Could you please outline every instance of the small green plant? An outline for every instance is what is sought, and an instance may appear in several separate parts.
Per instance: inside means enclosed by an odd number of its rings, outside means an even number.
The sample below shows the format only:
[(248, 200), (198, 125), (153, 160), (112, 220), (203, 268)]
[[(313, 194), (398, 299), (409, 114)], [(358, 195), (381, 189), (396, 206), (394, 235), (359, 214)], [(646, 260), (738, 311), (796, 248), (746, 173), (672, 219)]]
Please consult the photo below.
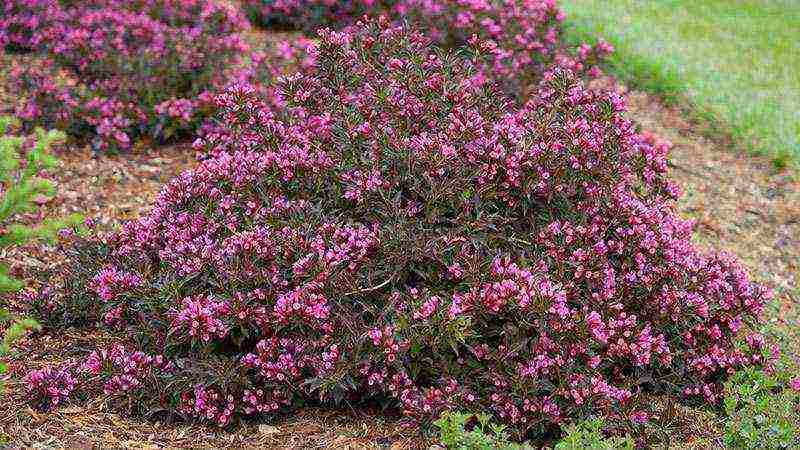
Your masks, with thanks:
[[(530, 445), (510, 442), (504, 426), (492, 423), (488, 414), (474, 414), (455, 412), (446, 412), (434, 424), (439, 430), (439, 443), (447, 449), (472, 450), (492, 450), (496, 449), (517, 450), (533, 449)], [(564, 428), (565, 437), (554, 446), (554, 450), (632, 450), (636, 447), (629, 437), (621, 438), (615, 437), (611, 438), (605, 437), (603, 433), (604, 421), (599, 418), (585, 420), (569, 425)]]
[(727, 419), (725, 423), (725, 444), (731, 448), (754, 449), (787, 449), (800, 447), (800, 434), (797, 429), (800, 424), (800, 393), (784, 386), (781, 373), (768, 374), (761, 370), (750, 369), (739, 372), (726, 383), (723, 403)]
[[(81, 219), (79, 215), (73, 215), (66, 218), (46, 220), (35, 226), (8, 223), (14, 215), (30, 211), (36, 206), (35, 200), (40, 196), (51, 197), (54, 190), (53, 183), (38, 176), (42, 171), (55, 167), (57, 161), (50, 152), (51, 146), (64, 138), (63, 132), (36, 130), (35, 141), (29, 150), (23, 156), (22, 149), (26, 141), (26, 137), (9, 135), (10, 129), (16, 125), (16, 120), (8, 117), (0, 117), (0, 248), (23, 243), (36, 238), (52, 238), (59, 229), (77, 224)], [(10, 276), (6, 265), (0, 264), (0, 293), (15, 292), (22, 288), (22, 283)]]
[[(17, 214), (27, 212), (35, 208), (37, 196), (51, 196), (54, 191), (53, 183), (38, 176), (42, 171), (56, 166), (56, 160), (50, 152), (51, 146), (63, 138), (62, 132), (35, 130), (35, 140), (28, 151), (23, 153), (23, 148), (27, 142), (25, 137), (10, 135), (10, 130), (17, 125), (16, 119), (0, 116), (0, 248), (23, 243), (33, 239), (54, 237), (59, 229), (77, 224), (82, 219), (78, 214), (62, 219), (47, 220), (35, 226), (8, 223)], [(7, 326), (0, 342), (0, 357), (7, 355), (10, 351), (12, 344), (30, 330), (40, 330), (40, 325), (32, 319), (18, 317), (4, 309), (0, 309), (0, 331)], [(22, 288), (22, 282), (10, 276), (7, 265), (0, 264), (0, 294), (15, 292)], [(7, 366), (0, 361), (0, 376), (7, 371)], [(3, 387), (0, 383), (0, 394)]]
[[(14, 342), (26, 334), (28, 331), (41, 329), (40, 325), (32, 319), (15, 317), (5, 310), (0, 309), (0, 326), (10, 323), (11, 324), (5, 332), (0, 343), (0, 357), (4, 357), (10, 352), (11, 346)], [(6, 373), (7, 367), (5, 363), (0, 362), (0, 376)], [(3, 392), (3, 385), (0, 381), (0, 396)]]
[[(480, 414), (471, 414), (456, 412), (446, 412), (433, 424), (439, 429), (440, 435), (439, 439), (441, 445), (448, 449), (479, 450), (492, 450), (496, 449), (519, 450), (533, 448), (526, 445), (516, 444), (508, 441), (509, 437), (504, 426), (490, 422), (490, 416), (484, 413)], [(468, 431), (469, 425), (475, 421), (474, 427)]]
[(598, 418), (589, 419), (569, 425), (564, 428), (565, 436), (560, 442), (555, 445), (554, 450), (613, 450), (617, 449), (624, 450), (632, 450), (636, 447), (629, 437), (621, 438), (608, 438), (604, 436), (602, 431), (604, 424), (603, 420)]

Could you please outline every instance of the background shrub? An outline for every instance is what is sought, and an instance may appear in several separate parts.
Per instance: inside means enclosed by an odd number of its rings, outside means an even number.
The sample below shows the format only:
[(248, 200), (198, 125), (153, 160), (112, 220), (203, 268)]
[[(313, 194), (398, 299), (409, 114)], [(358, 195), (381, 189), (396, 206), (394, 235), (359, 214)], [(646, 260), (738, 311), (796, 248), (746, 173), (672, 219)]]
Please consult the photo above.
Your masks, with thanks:
[(82, 386), (100, 386), (112, 401), (140, 414), (157, 408), (225, 426), (240, 416), (283, 411), (300, 402), (379, 401), (398, 408), (410, 422), (429, 423), (448, 410), (485, 410), (517, 437), (550, 434), (563, 423), (593, 415), (632, 414), (646, 422), (636, 398), (643, 392), (667, 393), (697, 402), (718, 402), (724, 381), (736, 369), (763, 364), (763, 338), (753, 334), (739, 347), (736, 341), (759, 316), (769, 292), (751, 281), (730, 255), (702, 253), (691, 244), (692, 223), (677, 217), (673, 206), (680, 193), (667, 177), (667, 145), (638, 134), (624, 115), (624, 100), (616, 94), (589, 91), (567, 70), (546, 75), (536, 94), (521, 108), (499, 93), (496, 84), (476, 79), (476, 71), (494, 48), (492, 43), (473, 41), (473, 62), (430, 46), (426, 36), (383, 20), (320, 33), (308, 70), (282, 78), (277, 86), (286, 107), (273, 109), (245, 84), (217, 98), (225, 131), (197, 143), (207, 159), (165, 186), (151, 212), (114, 235), (77, 244), (68, 251), (94, 256), (73, 258), (53, 287), (29, 299), (47, 323), (67, 325), (77, 316), (118, 334), (120, 344), (94, 350), (81, 365), (34, 375), (29, 388), (33, 396), (44, 382), (69, 387), (73, 374)]
[(0, 35), (4, 35), (8, 45), (33, 51), (43, 58), (32, 65), (29, 61), (12, 68), (11, 77), (15, 87), (28, 98), (18, 109), (18, 114), (25, 123), (60, 128), (74, 136), (90, 138), (96, 150), (128, 149), (134, 140), (144, 136), (160, 141), (166, 141), (192, 133), (209, 111), (205, 110), (212, 92), (225, 83), (225, 70), (236, 64), (249, 48), (240, 36), (248, 23), (233, 6), (210, 0), (139, 0), (135, 1), (101, 0), (78, 2), (63, 0), (37, 0), (33, 6), (26, 1), (13, 0), (6, 3), (7, 16), (0, 24)]
[(417, 0), (386, 1), (382, 0), (352, 0), (338, 1), (316, 0), (244, 0), (245, 7), (252, 19), (263, 26), (288, 26), (311, 32), (323, 26), (341, 28), (353, 23), (364, 15), (386, 15), (391, 21), (416, 27), (432, 38), (437, 45), (453, 48), (464, 47), (472, 38), (495, 42), (476, 77), (489, 78), (502, 84), (505, 92), (524, 99), (528, 87), (537, 82), (555, 64), (577, 72), (591, 71), (593, 75), (599, 73), (595, 63), (613, 50), (604, 40), (593, 47), (586, 45), (571, 50), (560, 40), (562, 22), (564, 17), (555, 0), (492, 0), (467, 2), (452, 0), (421, 1)]
[[(144, 137), (163, 143), (189, 137), (215, 112), (211, 98), (231, 82), (253, 74), (268, 77), (248, 79), (248, 83), (261, 90), (270, 90), (275, 74), (284, 72), (287, 65), (285, 48), (307, 48), (305, 37), (272, 50), (251, 52), (242, 35), (249, 27), (236, 5), (214, 0), (93, 0), (82, 2), (67, 0), (10, 0), (3, 5), (5, 16), (0, 22), (0, 45), (14, 51), (26, 51), (42, 57), (17, 64), (10, 72), (13, 86), (27, 97), (18, 107), (17, 114), (26, 124), (66, 130), (70, 135), (89, 140), (96, 151), (129, 149), (135, 141)], [(474, 76), (477, 81), (488, 79), (498, 82), (506, 93), (525, 100), (530, 87), (555, 65), (579, 72), (598, 72), (594, 62), (612, 50), (606, 43), (569, 50), (559, 40), (563, 15), (554, 1), (512, 0), (466, 3), (453, 1), (349, 2), (288, 1), (284, 2), (249, 0), (244, 6), (262, 25), (290, 24), (310, 32), (326, 24), (340, 29), (351, 24), (363, 14), (385, 14), (398, 24), (407, 22), (421, 29), (439, 45), (461, 48), (472, 38), (495, 42), (486, 46), (486, 55)]]

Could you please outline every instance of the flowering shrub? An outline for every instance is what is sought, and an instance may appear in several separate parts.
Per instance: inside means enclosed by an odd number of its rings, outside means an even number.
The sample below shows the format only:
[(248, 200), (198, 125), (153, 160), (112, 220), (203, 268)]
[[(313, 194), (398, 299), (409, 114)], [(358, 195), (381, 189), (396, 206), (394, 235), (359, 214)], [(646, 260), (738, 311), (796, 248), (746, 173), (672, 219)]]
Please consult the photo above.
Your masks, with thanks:
[[(232, 80), (245, 79), (274, 98), (270, 81), (286, 67), (303, 64), (286, 64), (296, 51), (310, 45), (307, 39), (282, 44), (276, 49), (251, 53), (241, 34), (248, 26), (235, 7), (215, 0), (92, 0), (80, 3), (67, 0), (10, 0), (3, 6), (5, 14), (0, 21), (0, 45), (10, 49), (32, 51), (44, 57), (35, 64), (16, 65), (10, 73), (14, 87), (28, 98), (17, 109), (17, 115), (29, 124), (60, 128), (77, 137), (90, 139), (96, 151), (128, 149), (139, 138), (145, 137), (162, 142), (191, 136), (214, 112), (212, 97)], [(251, 0), (244, 6), (264, 23), (285, 22), (308, 29), (327, 24), (343, 27), (362, 14), (387, 14), (397, 21), (409, 21), (444, 46), (464, 46), (472, 37), (495, 41), (475, 78), (501, 81), (505, 92), (525, 99), (528, 87), (555, 64), (575, 71), (596, 73), (595, 61), (612, 50), (604, 41), (593, 47), (585, 45), (569, 53), (558, 40), (563, 14), (553, 1), (511, 0), (466, 3), (453, 1), (421, 2), (406, 0), (399, 2), (324, 2), (312, 1), (264, 2)]]
[[(747, 323), (758, 318), (769, 292), (750, 281), (731, 256), (702, 253), (691, 244), (692, 223), (679, 218), (673, 209), (680, 192), (667, 175), (667, 145), (637, 133), (624, 114), (624, 99), (615, 94), (587, 91), (568, 70), (546, 76), (534, 97), (518, 109), (492, 84), (475, 79), (477, 65), (431, 47), (424, 35), (383, 21), (355, 25), (346, 31), (321, 30), (309, 69), (281, 79), (278, 88), (286, 107), (273, 109), (245, 84), (217, 98), (225, 131), (195, 143), (208, 155), (197, 167), (178, 176), (162, 190), (151, 212), (108, 238), (80, 241), (66, 248), (72, 259), (53, 288), (31, 295), (29, 301), (45, 324), (92, 323), (118, 333), (127, 349), (119, 363), (101, 364), (103, 348), (90, 357), (90, 381), (102, 374), (108, 396), (125, 395), (137, 409), (159, 408), (222, 425), (244, 415), (282, 411), (300, 402), (379, 399), (397, 407), (412, 422), (430, 423), (447, 410), (486, 411), (517, 436), (549, 432), (564, 422), (594, 414), (629, 414), (646, 421), (635, 400), (644, 391), (657, 391), (701, 402), (717, 402), (724, 378), (740, 367), (764, 364), (759, 336), (738, 342)], [(474, 42), (474, 57), (483, 59), (491, 43)]]
[(51, 0), (30, 0), (26, 1), (10, 0), (5, 2), (0, 9), (0, 48), (4, 47), (12, 50), (29, 51), (43, 44), (46, 36), (36, 31), (46, 28), (56, 21), (63, 20), (63, 11), (58, 2)]
[(11, 76), (16, 88), (29, 98), (18, 110), (19, 117), (27, 123), (61, 128), (76, 136), (95, 138), (93, 143), (96, 150), (128, 149), (134, 139), (145, 135), (160, 141), (191, 133), (208, 112), (203, 110), (213, 91), (225, 81), (224, 70), (239, 61), (239, 55), (249, 50), (239, 32), (248, 27), (246, 21), (234, 8), (212, 0), (94, 0), (86, 2), (73, 2), (65, 0), (38, 0), (32, 5), (26, 0), (13, 0), (5, 4), (6, 14), (0, 24), (0, 43), (35, 51), (45, 57), (41, 63), (20, 65), (12, 69)]
[(449, 47), (464, 47), (472, 37), (493, 41), (496, 45), (482, 66), (480, 76), (503, 82), (507, 94), (521, 95), (532, 82), (538, 81), (553, 64), (569, 68), (575, 72), (591, 71), (594, 76), (600, 72), (595, 63), (614, 49), (602, 40), (594, 47), (584, 44), (574, 51), (568, 53), (565, 45), (560, 41), (561, 23), (565, 17), (554, 0), (484, 0), (468, 1), (446, 0), (401, 0), (397, 1), (369, 0), (245, 0), (245, 8), (256, 22), (266, 26), (285, 25), (311, 31), (323, 26), (342, 27), (351, 24), (366, 14), (375, 16), (383, 14), (398, 23), (408, 23), (421, 29), (439, 45)]

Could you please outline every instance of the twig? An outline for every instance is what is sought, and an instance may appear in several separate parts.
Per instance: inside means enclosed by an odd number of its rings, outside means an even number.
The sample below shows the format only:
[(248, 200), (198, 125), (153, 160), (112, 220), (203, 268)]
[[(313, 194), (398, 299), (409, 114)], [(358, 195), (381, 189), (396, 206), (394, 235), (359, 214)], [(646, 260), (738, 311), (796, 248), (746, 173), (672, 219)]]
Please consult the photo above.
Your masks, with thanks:
[(681, 170), (685, 172), (700, 178), (707, 178), (709, 177), (705, 175), (696, 171), (689, 169), (681, 165), (676, 164), (672, 161), (668, 161), (667, 164), (669, 167)]
[(343, 296), (348, 296), (362, 293), (367, 292), (378, 290), (382, 288), (392, 281), (394, 277), (394, 274), (393, 276), (389, 278), (380, 284), (375, 286), (355, 291), (343, 294), (345, 295)]

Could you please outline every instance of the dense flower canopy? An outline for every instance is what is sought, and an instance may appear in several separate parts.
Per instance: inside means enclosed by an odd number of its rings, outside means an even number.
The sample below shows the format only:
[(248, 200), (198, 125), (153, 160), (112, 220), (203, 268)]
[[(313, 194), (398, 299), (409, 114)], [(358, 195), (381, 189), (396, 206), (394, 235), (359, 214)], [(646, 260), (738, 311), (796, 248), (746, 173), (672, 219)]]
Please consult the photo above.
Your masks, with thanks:
[(136, 139), (146, 136), (158, 141), (192, 133), (203, 118), (215, 92), (223, 87), (229, 76), (229, 69), (235, 67), (251, 49), (241, 35), (249, 26), (245, 17), (231, 6), (211, 0), (96, 0), (75, 2), (66, 0), (10, 0), (4, 4), (0, 21), (0, 48), (31, 52), (43, 58), (12, 66), (9, 76), (23, 99), (16, 113), (26, 124), (61, 128), (76, 137), (90, 138), (96, 150), (129, 149)]
[(270, 90), (276, 76), (304, 64), (295, 60), (296, 50), (308, 48), (317, 28), (326, 24), (338, 29), (347, 28), (364, 14), (372, 16), (385, 15), (394, 23), (407, 23), (421, 30), (443, 48), (460, 48), (473, 38), (493, 42), (476, 75), (499, 83), (503, 91), (520, 102), (527, 98), (529, 85), (538, 81), (553, 64), (581, 73), (598, 74), (597, 61), (613, 49), (605, 42), (573, 48), (560, 39), (562, 14), (553, 0), (500, 0), (465, 2), (447, 0), (383, 2), (341, 1), (245, 1), (243, 6), (257, 22), (271, 26), (291, 23), (309, 36), (292, 36), (287, 42), (271, 43), (248, 38), (250, 26), (238, 3), (215, 0), (32, 0), (7, 0), (0, 8), (0, 48), (37, 55), (37, 59), (12, 66), (9, 74), (15, 90), (22, 94), (16, 113), (28, 127), (43, 126), (62, 129), (74, 137), (91, 143), (95, 151), (129, 151), (137, 141), (172, 142), (187, 138), (209, 126), (207, 119), (216, 113), (212, 99), (233, 82), (244, 80), (261, 91)]
[(321, 30), (317, 44), (308, 46), (307, 70), (282, 78), (277, 87), (284, 105), (276, 107), (251, 86), (239, 84), (215, 100), (222, 111), (216, 130), (194, 144), (206, 155), (198, 167), (182, 174), (164, 187), (148, 216), (127, 223), (118, 234), (70, 246), (71, 262), (54, 288), (30, 297), (41, 318), (49, 323), (96, 324), (120, 335), (120, 345), (96, 349), (81, 366), (31, 374), (29, 390), (47, 404), (47, 383), (52, 381), (59, 404), (73, 387), (100, 383), (110, 397), (141, 412), (163, 408), (223, 425), (240, 416), (284, 410), (309, 398), (324, 402), (381, 400), (399, 408), (412, 421), (427, 422), (448, 409), (487, 410), (520, 435), (542, 433), (555, 424), (594, 413), (642, 415), (635, 398), (650, 390), (715, 402), (723, 379), (736, 368), (762, 363), (763, 338), (753, 335), (740, 345), (736, 341), (748, 321), (757, 319), (769, 292), (752, 282), (729, 255), (703, 253), (691, 244), (692, 223), (678, 218), (673, 207), (680, 190), (667, 178), (667, 145), (639, 133), (624, 116), (625, 100), (615, 93), (589, 91), (568, 70), (551, 70), (528, 103), (518, 108), (476, 69), (494, 50), (491, 42), (473, 41), (472, 61), (432, 47), (427, 36), (384, 19), (355, 24), (344, 31)]
[(612, 47), (602, 39), (595, 47), (584, 44), (573, 50), (561, 40), (561, 25), (565, 17), (555, 0), (389, 0), (348, 0), (340, 1), (318, 0), (244, 0), (246, 9), (256, 22), (266, 26), (284, 25), (312, 32), (323, 26), (341, 28), (350, 25), (365, 15), (375, 16), (384, 15), (396, 24), (409, 25), (425, 32), (440, 47), (457, 48), (476, 38), (493, 43), (493, 50), (479, 68), (480, 75), (498, 82), (508, 95), (524, 97), (530, 84), (539, 80), (553, 64), (568, 68), (577, 73), (587, 71), (597, 75), (599, 69), (593, 64), (612, 51)]

